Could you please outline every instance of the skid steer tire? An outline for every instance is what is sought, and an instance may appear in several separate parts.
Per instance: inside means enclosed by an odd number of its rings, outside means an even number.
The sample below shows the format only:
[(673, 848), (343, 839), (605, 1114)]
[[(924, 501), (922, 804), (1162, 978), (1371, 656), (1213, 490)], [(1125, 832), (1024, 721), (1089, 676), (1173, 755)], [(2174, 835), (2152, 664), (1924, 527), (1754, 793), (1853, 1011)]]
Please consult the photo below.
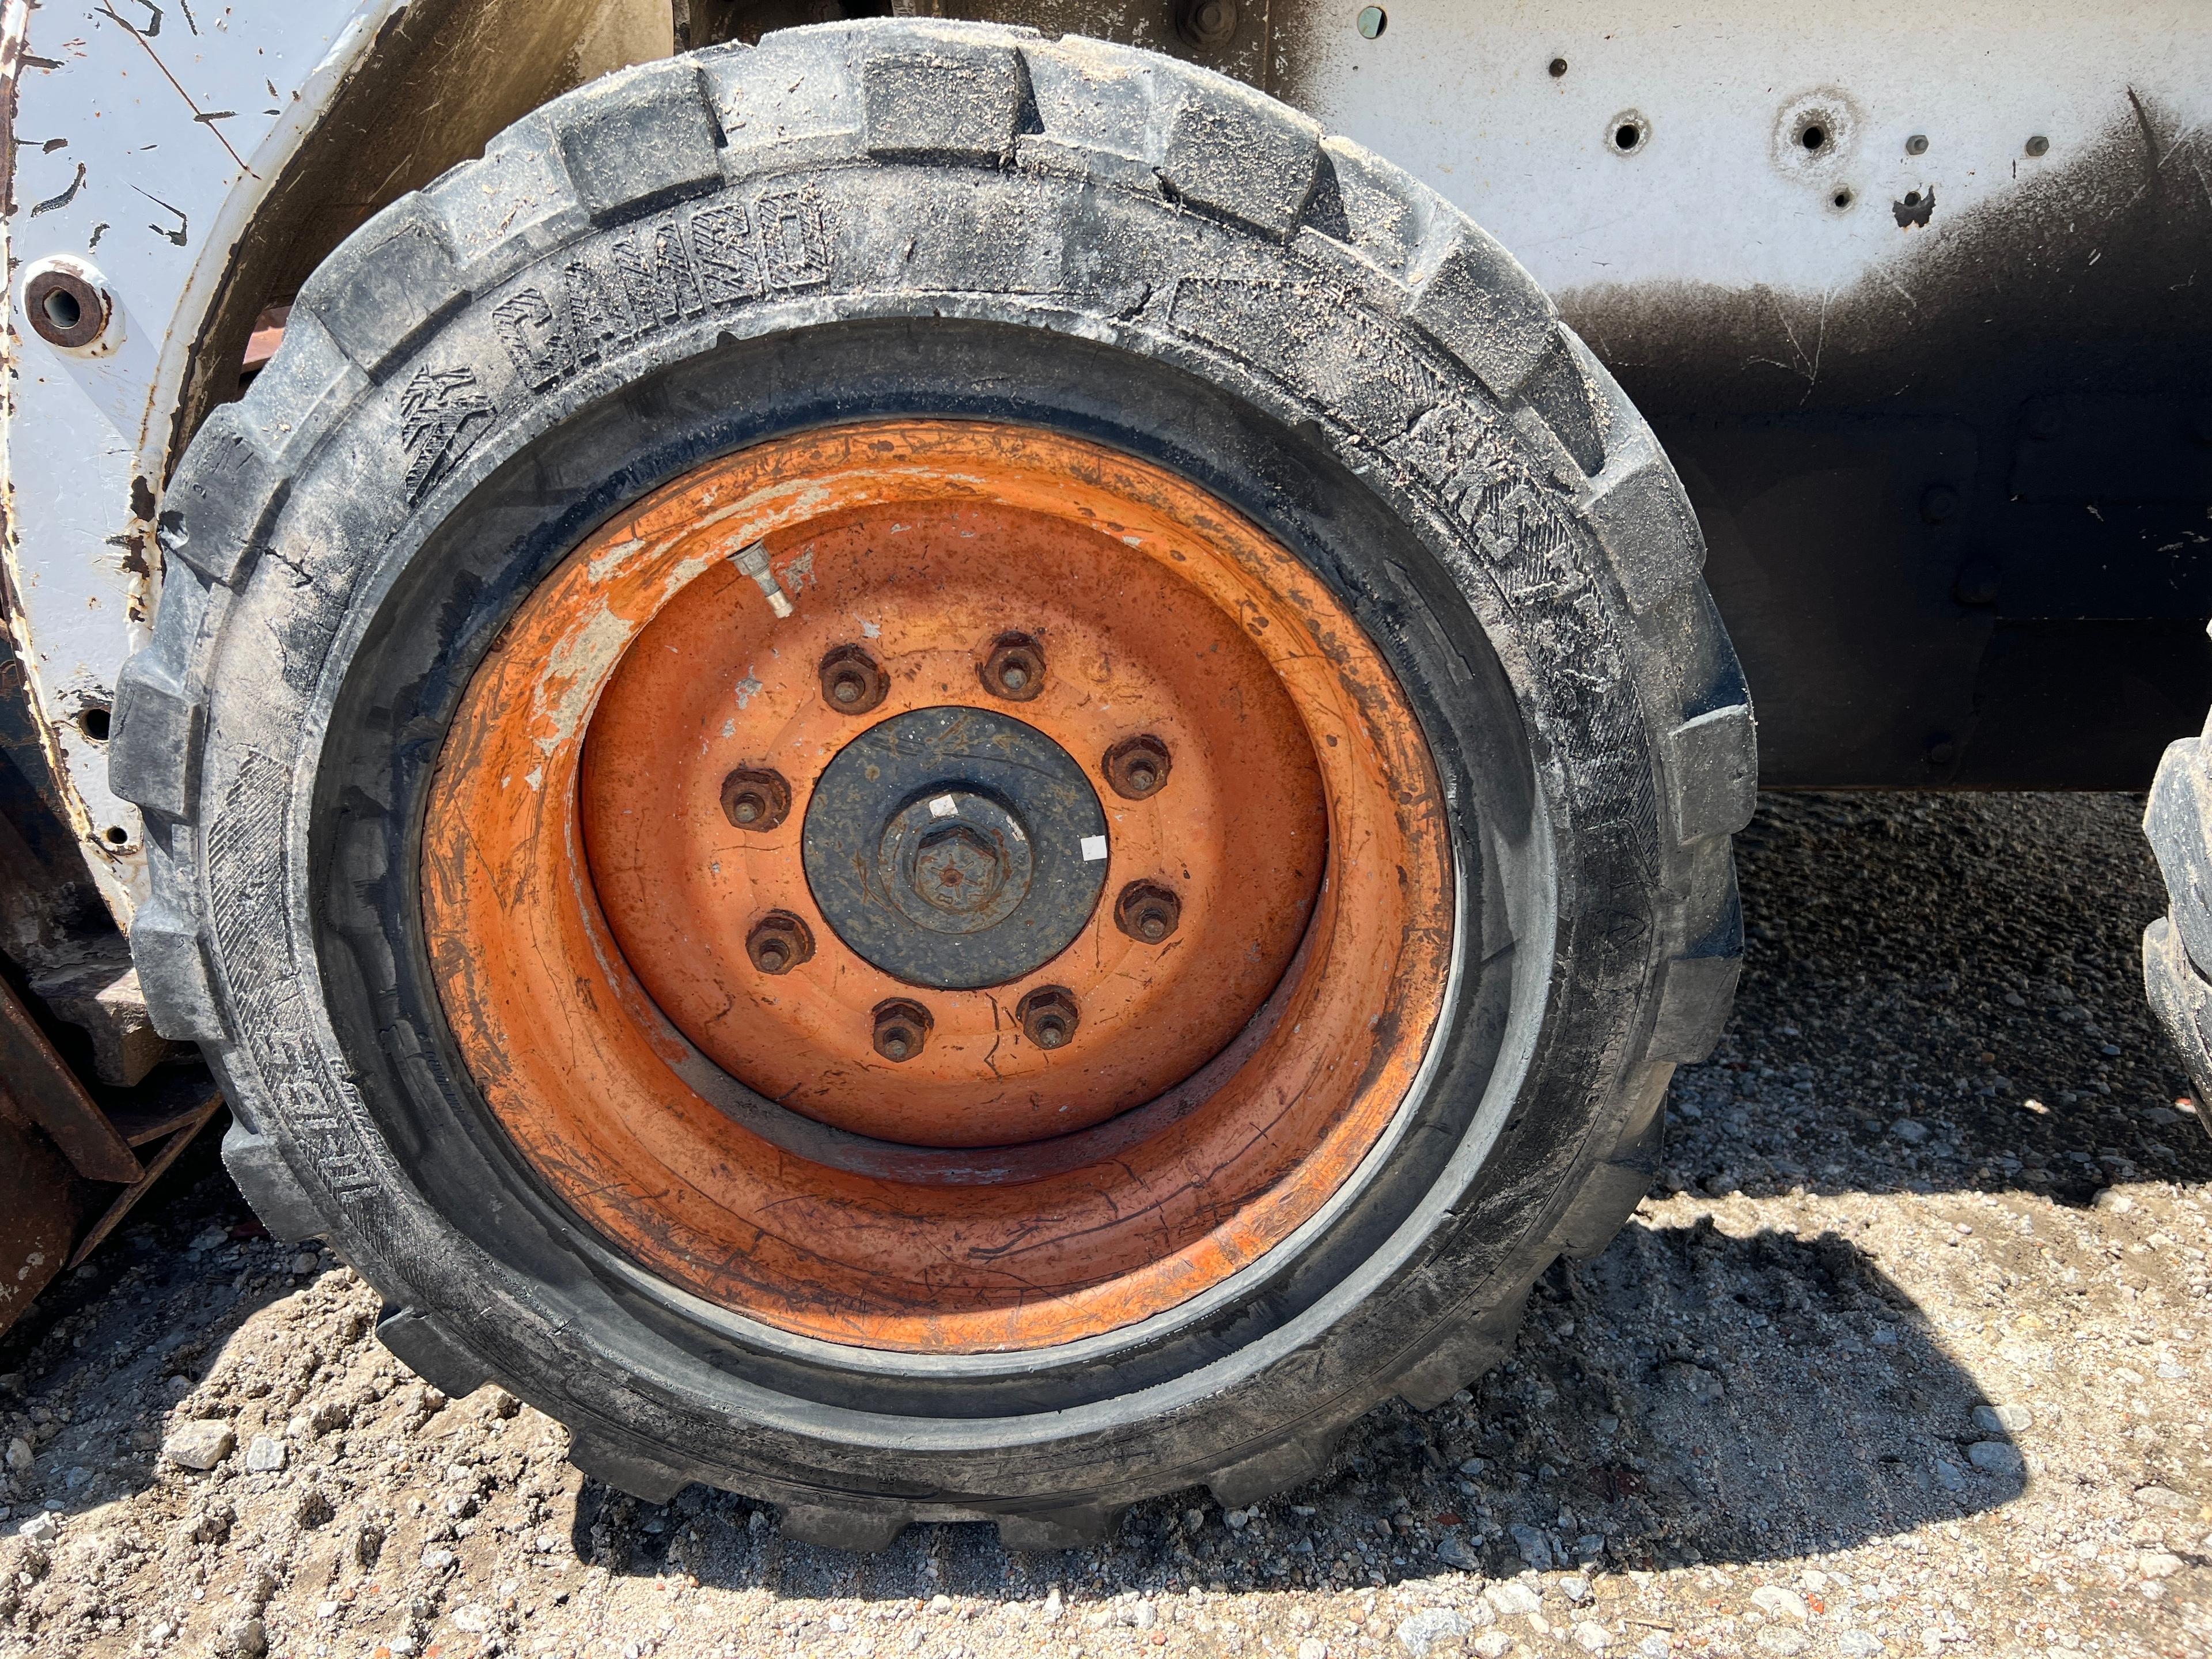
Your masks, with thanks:
[(2212, 822), (2208, 822), (2207, 805), (2212, 799), (2212, 769), (2203, 738), (2191, 738), (2171, 743), (2161, 759), (2146, 807), (2144, 828), (2169, 892), (2170, 912), (2148, 927), (2143, 945), (2145, 985), (2150, 1006), (2172, 1039), (2196, 1090), (2198, 1122), (2212, 1133), (2212, 974), (2204, 966), (2212, 961)]
[[(991, 27), (887, 21), (800, 30), (625, 70), (547, 106), (349, 238), (301, 292), (280, 350), (244, 399), (210, 417), (168, 486), (160, 521), (166, 568), (155, 642), (125, 670), (112, 774), (148, 816), (154, 892), (132, 943), (160, 1030), (205, 1048), (234, 1108), (227, 1161), (274, 1231), (326, 1237), (389, 1303), (380, 1332), (398, 1355), (451, 1395), (495, 1380), (571, 1427), (576, 1462), (613, 1486), (656, 1501), (696, 1480), (774, 1502), (792, 1536), (849, 1549), (881, 1547), (910, 1520), (994, 1519), (1010, 1547), (1060, 1547), (1098, 1536), (1132, 1501), (1197, 1486), (1240, 1506), (1321, 1474), (1346, 1424), (1387, 1397), (1437, 1406), (1505, 1351), (1529, 1284), (1553, 1260), (1601, 1249), (1650, 1185), (1671, 1069), (1710, 1050), (1733, 995), (1741, 936), (1729, 839), (1753, 809), (1753, 727), (1738, 666), (1701, 580), (1698, 526), (1650, 431), (1509, 254), (1424, 185), (1248, 88), (1144, 52)], [(1038, 1344), (831, 1341), (714, 1302), (627, 1252), (501, 1124), (441, 1000), (422, 868), (457, 712), (572, 550), (696, 468), (827, 429), (910, 419), (1035, 434), (1188, 484), (1293, 554), (1378, 652), (1418, 725), (1435, 781), (1403, 810), (1434, 811), (1449, 851), (1443, 908), (1410, 929), (1437, 942), (1437, 1018), (1376, 1144), (1296, 1231), (1173, 1307)]]

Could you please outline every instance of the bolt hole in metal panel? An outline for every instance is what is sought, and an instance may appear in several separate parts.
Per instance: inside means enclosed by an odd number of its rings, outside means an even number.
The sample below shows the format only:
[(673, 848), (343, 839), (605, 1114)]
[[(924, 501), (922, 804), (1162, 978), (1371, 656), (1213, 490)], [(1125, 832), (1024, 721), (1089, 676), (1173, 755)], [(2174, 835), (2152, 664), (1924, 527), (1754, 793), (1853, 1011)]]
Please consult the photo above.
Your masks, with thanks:
[[(1706, 574), (1759, 702), (1761, 775), (1770, 784), (2143, 787), (2165, 741), (2197, 729), (2212, 688), (2212, 562), (2200, 557), (2206, 501), (2201, 467), (2183, 466), (2189, 413), (2212, 383), (2212, 316), (2201, 303), (2203, 252), (2212, 239), (2212, 9), (2185, 0), (2095, 8), (2039, 0), (1784, 10), (1739, 0), (1695, 9), (1644, 0), (1595, 11), (1395, 0), (1387, 33), (1368, 38), (1352, 7), (1276, 7), (1277, 93), (1464, 206), (1529, 270), (1650, 418), (1682, 472), (1712, 547)], [(2061, 397), (2099, 400), (2102, 437), (2021, 438), (2023, 412)], [(1940, 483), (1957, 492), (1957, 512), (1938, 534), (1918, 514), (1921, 492)], [(1963, 617), (1954, 584), (1973, 560), (1978, 611)], [(1928, 733), (1950, 733), (1942, 765), (1930, 764)], [(2014, 464), (2041, 481), (2016, 501)], [(1850, 629), (1829, 601), (1847, 586)]]
[[(139, 812), (109, 790), (104, 739), (76, 710), (110, 705), (122, 661), (149, 638), (160, 579), (154, 517), (170, 462), (189, 436), (180, 411), (235, 395), (236, 349), (209, 350), (218, 304), (243, 304), (242, 326), (272, 298), (259, 283), (297, 283), (286, 262), (315, 259), (381, 202), (431, 179), (538, 101), (585, 78), (671, 49), (668, 0), (241, 0), (231, 5), (0, 3), (0, 74), (13, 109), (0, 154), (9, 174), (10, 401), (4, 417), (11, 629), (32, 675), (25, 694), (61, 759), (70, 808), (110, 910), (124, 924), (145, 895)], [(451, 48), (459, 38), (501, 43), (496, 64)], [(329, 177), (316, 180), (296, 172), (302, 154), (319, 155)], [(337, 131), (358, 168), (329, 160)], [(410, 100), (427, 107), (416, 119), (394, 117)], [(271, 205), (290, 230), (269, 231)]]
[[(2212, 19), (2187, 0), (2106, 8), (1973, 1), (1936, 11), (1890, 0), (1826, 12), (1784, 11), (1741, 0), (1701, 9), (1693, 21), (1664, 0), (1635, 0), (1585, 17), (1528, 3), (1470, 9), (1452, 0), (1396, 0), (1385, 31), (1368, 26), (1382, 8), (1275, 7), (1281, 69), (1271, 90), (1430, 184), (1468, 210), (1552, 291), (1567, 299), (1599, 286), (1680, 282), (1832, 293), (1890, 267), (1902, 246), (1892, 227), (1823, 228), (1820, 210), (1847, 173), (1891, 199), (1935, 186), (1948, 215), (2006, 200), (2033, 180), (2026, 161), (2064, 162), (2140, 102), (2171, 112), (2177, 137), (2212, 114)], [(1629, 124), (1661, 140), (1647, 170), (1626, 176), (1601, 165)]]
[(106, 713), (122, 659), (148, 636), (157, 579), (152, 523), (198, 313), (276, 163), (319, 114), (344, 68), (346, 32), (397, 8), (301, 0), (218, 28), (176, 8), (8, 5), (0, 30), (14, 96), (10, 238), (15, 401), (6, 437), (14, 559), (26, 574), (9, 623), (28, 644), (35, 702), (60, 750), (112, 907), (125, 920), (142, 892), (138, 812), (106, 787)]

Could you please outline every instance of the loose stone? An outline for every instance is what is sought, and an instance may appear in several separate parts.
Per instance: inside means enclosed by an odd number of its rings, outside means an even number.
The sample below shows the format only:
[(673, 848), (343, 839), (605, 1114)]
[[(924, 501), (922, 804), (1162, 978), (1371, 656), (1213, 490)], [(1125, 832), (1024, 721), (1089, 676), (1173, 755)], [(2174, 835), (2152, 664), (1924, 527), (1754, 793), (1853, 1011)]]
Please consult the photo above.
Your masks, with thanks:
[(163, 1456), (180, 1467), (199, 1471), (210, 1471), (228, 1456), (237, 1444), (234, 1432), (228, 1424), (216, 1420), (198, 1420), (184, 1425), (170, 1434), (162, 1444)]

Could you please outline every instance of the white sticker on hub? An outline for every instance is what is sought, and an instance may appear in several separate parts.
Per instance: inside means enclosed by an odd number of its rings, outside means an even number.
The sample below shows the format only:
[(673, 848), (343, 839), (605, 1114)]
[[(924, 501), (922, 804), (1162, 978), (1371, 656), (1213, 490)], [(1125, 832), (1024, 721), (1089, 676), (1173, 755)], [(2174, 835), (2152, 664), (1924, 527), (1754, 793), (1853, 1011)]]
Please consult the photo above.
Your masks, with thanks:
[(957, 799), (948, 793), (933, 799), (928, 802), (929, 810), (933, 818), (957, 816), (958, 809)]
[(1082, 857), (1085, 861), (1096, 861), (1104, 860), (1109, 856), (1108, 839), (1104, 835), (1083, 836), (1080, 844)]

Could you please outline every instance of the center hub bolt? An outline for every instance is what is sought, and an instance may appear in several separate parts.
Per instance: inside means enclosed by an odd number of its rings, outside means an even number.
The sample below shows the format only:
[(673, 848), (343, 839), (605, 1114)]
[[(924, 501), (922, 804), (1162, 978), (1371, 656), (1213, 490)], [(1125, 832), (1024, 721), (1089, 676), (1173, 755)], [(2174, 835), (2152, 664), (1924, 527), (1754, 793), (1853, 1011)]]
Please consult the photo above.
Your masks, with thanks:
[(978, 672), (985, 689), (998, 698), (1019, 702), (1032, 700), (1042, 690), (1045, 670), (1042, 644), (1030, 635), (1007, 632), (994, 639), (988, 656)]
[(1060, 987), (1042, 987), (1025, 994), (1017, 1006), (1016, 1013), (1028, 1038), (1041, 1049), (1058, 1049), (1071, 1042), (1079, 1022), (1079, 1010), (1072, 993)]
[(1114, 914), (1117, 927), (1128, 937), (1147, 944), (1161, 944), (1175, 933), (1180, 922), (1181, 907), (1179, 897), (1170, 890), (1158, 883), (1140, 880), (1127, 884), (1117, 898)]
[(773, 769), (741, 768), (731, 772), (723, 783), (720, 799), (725, 816), (735, 828), (759, 833), (775, 829), (786, 819), (791, 806), (791, 792), (787, 781)]
[(889, 690), (889, 675), (862, 647), (848, 644), (833, 649), (823, 657), (818, 670), (821, 693), (831, 708), (842, 713), (855, 715), (869, 712), (882, 703)]
[(873, 1048), (880, 1056), (898, 1064), (921, 1054), (933, 1022), (929, 1012), (920, 1004), (903, 999), (892, 999), (878, 1004), (874, 1011)]
[(804, 921), (788, 912), (776, 910), (763, 915), (748, 933), (746, 944), (748, 957), (758, 970), (769, 975), (781, 975), (811, 958), (815, 948), (811, 931)]
[(970, 914), (984, 908), (1005, 884), (1005, 860), (987, 838), (963, 826), (956, 826), (926, 836), (915, 856), (913, 885), (917, 896), (936, 908), (957, 915)]
[(1164, 784), (1171, 767), (1171, 757), (1165, 744), (1157, 737), (1147, 734), (1124, 739), (1106, 750), (1102, 769), (1110, 787), (1124, 799), (1140, 799), (1157, 793)]

